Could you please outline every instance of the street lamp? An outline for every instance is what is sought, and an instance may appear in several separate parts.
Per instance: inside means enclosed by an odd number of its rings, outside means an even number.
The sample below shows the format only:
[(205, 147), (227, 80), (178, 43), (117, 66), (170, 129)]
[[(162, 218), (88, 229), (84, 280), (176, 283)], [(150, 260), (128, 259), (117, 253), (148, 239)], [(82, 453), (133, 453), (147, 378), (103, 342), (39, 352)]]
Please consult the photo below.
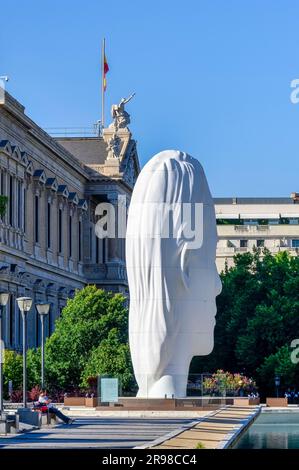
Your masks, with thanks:
[(40, 316), (41, 322), (41, 386), (43, 390), (44, 388), (44, 364), (45, 360), (44, 353), (44, 320), (47, 315), (48, 315), (50, 308), (50, 304), (45, 302), (46, 303), (40, 303), (36, 304), (36, 308)]
[(3, 372), (4, 352), (3, 328), (3, 320), (4, 310), (8, 302), (10, 294), (6, 292), (2, 292), (4, 293), (0, 293), (0, 415), (1, 417), (4, 410), (3, 405)]
[(27, 345), (27, 314), (31, 308), (32, 304), (32, 299), (29, 297), (21, 297), (17, 299), (17, 303), (22, 315), (23, 325), (23, 404), (24, 408), (27, 408), (27, 363), (26, 359)]
[(280, 376), (276, 375), (278, 376), (275, 376), (275, 381), (276, 391), (276, 395), (278, 399), (279, 396), (279, 392), (280, 380)]

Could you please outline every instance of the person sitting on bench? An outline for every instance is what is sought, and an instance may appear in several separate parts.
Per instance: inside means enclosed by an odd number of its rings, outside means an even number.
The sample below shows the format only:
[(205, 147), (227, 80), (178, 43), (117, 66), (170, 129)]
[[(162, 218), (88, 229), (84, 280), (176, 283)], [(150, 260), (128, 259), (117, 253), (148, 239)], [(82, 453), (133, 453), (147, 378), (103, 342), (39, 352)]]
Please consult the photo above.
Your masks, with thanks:
[(64, 423), (69, 425), (73, 423), (74, 420), (65, 415), (52, 404), (51, 401), (47, 395), (47, 391), (46, 390), (42, 390), (39, 396), (38, 402), (40, 406), (45, 407), (43, 406), (47, 406), (49, 414), (50, 413), (52, 413), (64, 422)]

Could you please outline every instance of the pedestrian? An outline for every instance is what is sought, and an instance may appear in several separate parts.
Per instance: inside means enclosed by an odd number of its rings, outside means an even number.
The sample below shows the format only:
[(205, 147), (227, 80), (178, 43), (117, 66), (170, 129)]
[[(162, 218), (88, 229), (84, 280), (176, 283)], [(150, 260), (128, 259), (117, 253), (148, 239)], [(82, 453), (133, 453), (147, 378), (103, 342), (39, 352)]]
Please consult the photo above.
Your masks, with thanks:
[(51, 401), (47, 395), (47, 391), (46, 390), (42, 390), (39, 396), (38, 403), (41, 406), (46, 406), (49, 412), (54, 414), (66, 424), (71, 425), (74, 421), (74, 420), (65, 415), (52, 404)]

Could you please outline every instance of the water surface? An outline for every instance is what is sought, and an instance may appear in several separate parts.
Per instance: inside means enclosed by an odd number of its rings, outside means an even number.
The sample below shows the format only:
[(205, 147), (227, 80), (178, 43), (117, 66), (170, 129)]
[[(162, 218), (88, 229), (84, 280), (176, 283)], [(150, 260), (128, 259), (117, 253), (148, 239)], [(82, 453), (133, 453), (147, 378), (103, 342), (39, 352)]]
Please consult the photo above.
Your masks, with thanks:
[(299, 412), (295, 411), (290, 411), (288, 412), (269, 412), (261, 413), (254, 423), (249, 428), (235, 445), (234, 448), (242, 449), (299, 449)]

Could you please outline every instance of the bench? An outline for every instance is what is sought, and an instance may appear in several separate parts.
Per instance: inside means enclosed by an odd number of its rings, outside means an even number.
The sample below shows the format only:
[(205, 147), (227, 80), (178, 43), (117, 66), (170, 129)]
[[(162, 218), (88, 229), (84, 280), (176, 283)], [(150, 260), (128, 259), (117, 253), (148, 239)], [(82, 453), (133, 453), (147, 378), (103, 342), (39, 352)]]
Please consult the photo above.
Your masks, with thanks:
[(57, 418), (55, 414), (50, 411), (48, 411), (46, 412), (41, 414), (41, 422), (42, 426), (45, 425), (57, 424)]
[(0, 416), (0, 434), (14, 434), (18, 432), (19, 430), (19, 416), (16, 414), (2, 414), (2, 416)]
[(43, 411), (39, 408), (37, 407), (36, 409), (34, 406), (33, 410), (35, 413), (39, 413), (40, 417), (40, 424), (41, 426), (55, 424), (57, 423), (57, 418), (55, 414), (53, 413), (48, 409), (47, 411)]

